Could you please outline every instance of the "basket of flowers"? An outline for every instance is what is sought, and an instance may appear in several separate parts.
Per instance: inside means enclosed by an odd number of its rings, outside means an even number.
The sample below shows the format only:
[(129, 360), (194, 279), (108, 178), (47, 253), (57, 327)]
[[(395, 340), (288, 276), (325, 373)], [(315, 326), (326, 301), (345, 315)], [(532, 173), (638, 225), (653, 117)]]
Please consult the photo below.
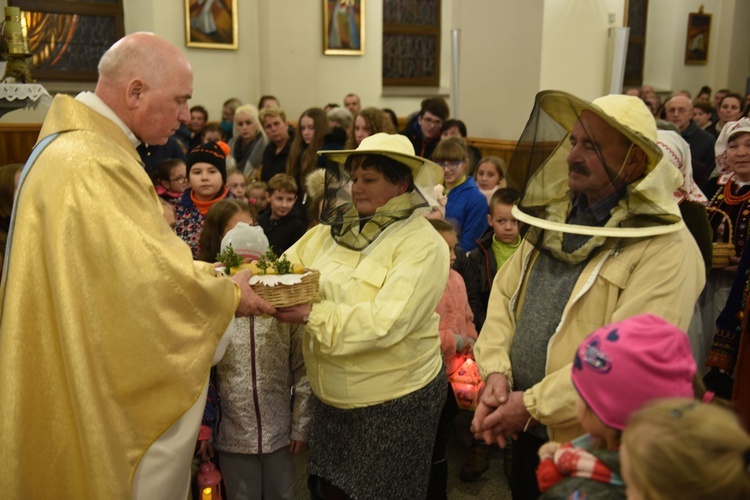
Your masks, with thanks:
[(253, 273), (249, 283), (254, 292), (274, 307), (280, 308), (312, 302), (319, 292), (319, 282), (320, 274), (318, 270), (304, 268), (299, 264), (290, 262), (285, 255), (278, 256), (270, 249), (257, 259), (250, 262), (244, 263), (242, 257), (233, 251), (231, 243), (216, 259), (224, 265), (223, 272), (231, 276), (244, 269), (250, 269)]

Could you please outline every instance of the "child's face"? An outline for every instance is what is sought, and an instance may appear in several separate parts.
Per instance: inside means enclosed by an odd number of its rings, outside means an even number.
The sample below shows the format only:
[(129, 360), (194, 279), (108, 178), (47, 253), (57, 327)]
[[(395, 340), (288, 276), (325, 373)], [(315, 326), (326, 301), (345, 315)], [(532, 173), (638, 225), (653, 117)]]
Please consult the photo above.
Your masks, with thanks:
[(188, 184), (188, 179), (186, 175), (186, 167), (184, 163), (179, 163), (170, 170), (168, 179), (161, 181), (163, 187), (169, 191), (176, 193), (182, 193), (186, 188)]
[(451, 269), (456, 259), (455, 248), (458, 242), (456, 234), (453, 230), (449, 232), (442, 232), (440, 233), (448, 245), (450, 253), (450, 267)]
[(223, 184), (222, 176), (219, 170), (214, 166), (208, 163), (196, 163), (190, 170), (189, 176), (190, 185), (198, 200), (203, 201), (209, 201), (215, 198)]
[(607, 435), (609, 429), (586, 404), (580, 396), (577, 398), (576, 411), (576, 418), (583, 429), (588, 433), (597, 438), (604, 439)]
[(276, 190), (273, 194), (266, 195), (271, 208), (271, 217), (277, 219), (282, 218), (289, 214), (295, 203), (297, 198), (296, 194), (280, 190)]
[(623, 444), (620, 448), (619, 454), (621, 466), (621, 474), (626, 486), (626, 490), (627, 500), (643, 500), (645, 497), (640, 490), (632, 476), (629, 457), (627, 447)]
[(209, 131), (204, 132), (202, 141), (205, 143), (215, 141), (215, 142), (222, 141), (223, 139), (222, 135), (220, 132), (213, 130)]
[(261, 188), (254, 188), (249, 191), (249, 202), (253, 204), (257, 207), (259, 211), (266, 209), (268, 205), (268, 200), (266, 196), (267, 194), (265, 190)]
[(251, 214), (242, 210), (238, 210), (227, 222), (223, 230), (222, 234), (222, 238), (240, 222), (246, 223), (252, 226), (256, 224)]
[(496, 167), (490, 162), (486, 162), (478, 165), (476, 174), (477, 184), (481, 190), (490, 190), (499, 184), (501, 179)]
[(442, 132), (441, 137), (441, 139), (445, 139), (453, 137), (463, 138), (457, 125), (449, 128)]
[(512, 206), (499, 203), (494, 203), (492, 211), (492, 215), (487, 216), (488, 223), (492, 227), (496, 240), (505, 244), (511, 244), (515, 242), (519, 234), (518, 221), (512, 216)]
[(439, 162), (439, 165), (443, 168), (444, 178), (446, 185), (450, 186), (456, 183), (465, 173), (467, 166), (467, 160), (462, 161), (449, 161)]
[(246, 188), (246, 184), (244, 176), (238, 172), (227, 177), (227, 186), (234, 195), (239, 199), (245, 201), (246, 199), (245, 194)]

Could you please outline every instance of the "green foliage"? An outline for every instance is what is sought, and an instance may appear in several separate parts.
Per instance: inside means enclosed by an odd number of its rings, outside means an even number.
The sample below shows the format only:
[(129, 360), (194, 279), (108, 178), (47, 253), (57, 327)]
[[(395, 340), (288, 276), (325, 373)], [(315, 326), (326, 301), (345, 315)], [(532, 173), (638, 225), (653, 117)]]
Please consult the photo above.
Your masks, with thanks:
[(283, 255), (278, 258), (272, 248), (269, 248), (265, 254), (258, 259), (257, 267), (265, 273), (267, 273), (270, 267), (275, 270), (276, 274), (293, 274), (293, 267), (290, 261)]
[(226, 275), (230, 275), (230, 269), (234, 267), (239, 267), (243, 262), (243, 258), (234, 251), (230, 243), (224, 251), (219, 253), (216, 257), (217, 261), (223, 264), (225, 268), (224, 271)]

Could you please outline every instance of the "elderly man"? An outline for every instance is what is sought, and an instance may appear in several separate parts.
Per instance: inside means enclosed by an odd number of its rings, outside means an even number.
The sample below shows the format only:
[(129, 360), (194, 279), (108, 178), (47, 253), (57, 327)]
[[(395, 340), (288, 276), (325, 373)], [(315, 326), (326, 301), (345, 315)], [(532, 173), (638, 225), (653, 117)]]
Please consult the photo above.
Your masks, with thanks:
[(703, 189), (714, 168), (715, 163), (714, 154), (714, 137), (697, 125), (693, 119), (693, 104), (689, 98), (681, 95), (676, 95), (665, 103), (666, 119), (678, 127), (681, 135), (690, 146), (692, 161), (693, 176), (698, 186)]
[(189, 248), (167, 226), (158, 198), (135, 150), (140, 143), (164, 144), (182, 122), (189, 121), (188, 102), (192, 93), (192, 70), (185, 56), (174, 46), (153, 34), (139, 33), (126, 36), (111, 47), (100, 60), (97, 88), (73, 98), (61, 95), (54, 100), (40, 133), (40, 141), (23, 172), (12, 223), (4, 278), (0, 290), (0, 431), (4, 439), (0, 461), (4, 498), (187, 498), (190, 464), (204, 408), (209, 371), (229, 337), (225, 333), (233, 316), (276, 312), (248, 288), (249, 273), (238, 273), (233, 279), (216, 277), (210, 264), (194, 263)]
[(535, 108), (520, 141), (527, 165), (511, 164), (508, 173), (509, 185), (525, 188), (513, 215), (527, 224), (525, 239), (493, 283), (488, 314), (474, 352), (486, 385), (472, 423), (476, 435), (505, 447), (507, 438), (514, 437), (511, 487), (514, 498), (536, 498), (538, 494), (534, 470), (538, 461), (537, 450), (546, 440), (567, 441), (584, 433), (576, 419), (577, 394), (571, 382), (571, 366), (576, 348), (586, 335), (598, 327), (641, 313), (654, 313), (685, 329), (706, 278), (699, 248), (680, 218), (672, 193), (681, 183), (681, 173), (663, 157), (657, 146), (656, 124), (643, 101), (633, 96), (610, 95), (588, 103), (562, 92), (548, 91), (538, 94)]

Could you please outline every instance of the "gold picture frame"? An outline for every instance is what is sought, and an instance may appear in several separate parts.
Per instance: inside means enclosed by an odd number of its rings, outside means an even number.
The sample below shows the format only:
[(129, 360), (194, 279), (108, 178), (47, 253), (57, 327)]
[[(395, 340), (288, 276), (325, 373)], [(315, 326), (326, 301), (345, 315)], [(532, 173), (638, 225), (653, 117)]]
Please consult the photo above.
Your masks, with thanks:
[(238, 46), (238, 0), (185, 0), (185, 25), (186, 47), (230, 50), (236, 50)]
[(71, 0), (62, 2), (58, 0), (9, 0), (7, 5), (20, 7), (26, 22), (28, 43), (31, 54), (28, 63), (33, 77), (40, 80), (96, 82), (98, 78), (97, 66), (100, 58), (112, 44), (125, 35), (123, 7), (123, 0), (99, 0), (85, 1)]
[(365, 0), (323, 0), (323, 54), (328, 55), (341, 55), (356, 56), (365, 54)]
[(688, 28), (687, 32), (685, 56), (685, 64), (692, 65), (700, 65), (707, 64), (709, 48), (712, 15), (703, 13), (703, 6), (701, 6), (698, 13), (689, 13)]

